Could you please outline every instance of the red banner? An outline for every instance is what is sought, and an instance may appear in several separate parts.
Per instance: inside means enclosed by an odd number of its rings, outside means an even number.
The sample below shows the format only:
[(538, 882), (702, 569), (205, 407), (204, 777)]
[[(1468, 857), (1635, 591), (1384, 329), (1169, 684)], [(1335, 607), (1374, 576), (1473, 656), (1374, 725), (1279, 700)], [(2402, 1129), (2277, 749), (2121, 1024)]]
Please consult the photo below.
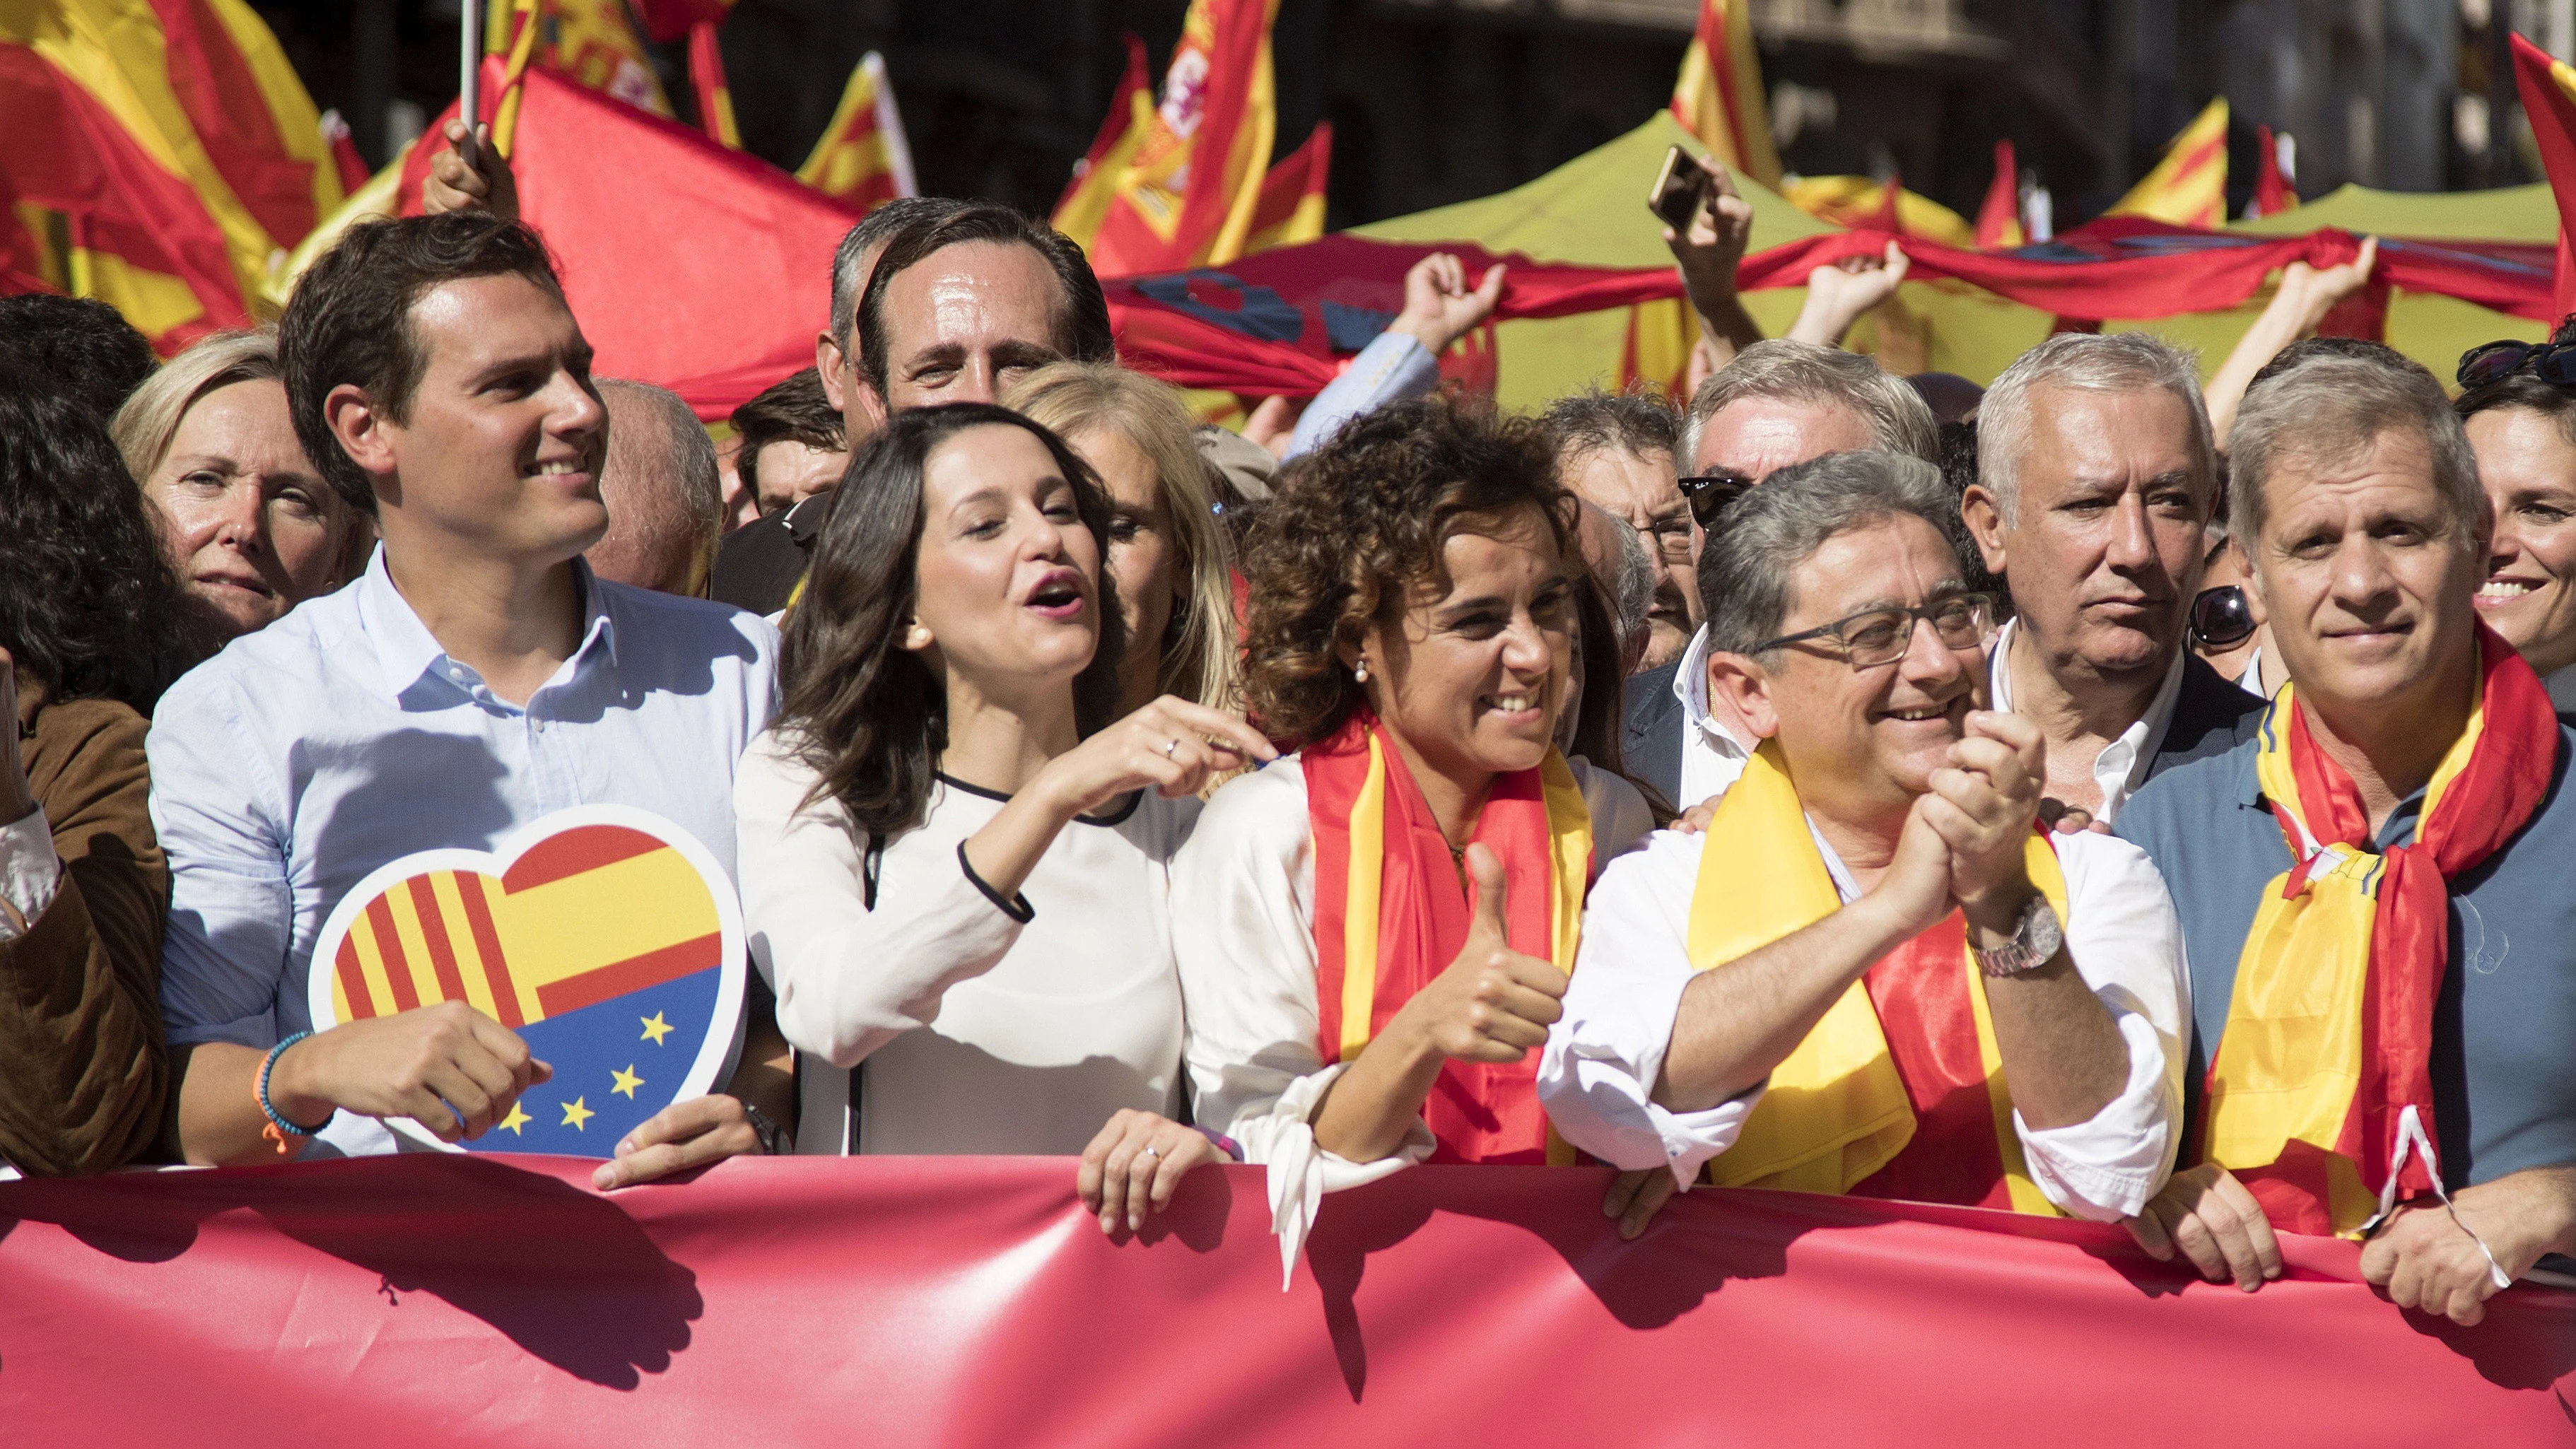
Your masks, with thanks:
[(1856, 1199), (1705, 1189), (1673, 1202), (1639, 1242), (1620, 1243), (1598, 1208), (1607, 1173), (1586, 1169), (1424, 1167), (1331, 1199), (1286, 1294), (1257, 1169), (1201, 1170), (1143, 1239), (1106, 1239), (1073, 1199), (1068, 1159), (736, 1159), (689, 1183), (594, 1195), (584, 1161), (420, 1156), (0, 1186), (0, 1425), (24, 1444), (369, 1445), (935, 1444), (1314, 1445), (1398, 1442), (1985, 1446), (2010, 1443), (2531, 1444), (2566, 1442), (2576, 1399), (2576, 1295), (2515, 1287), (2471, 1330), (2398, 1312), (2359, 1283), (2350, 1243), (2288, 1238), (2286, 1277), (2249, 1296), (2144, 1258), (2117, 1227)]

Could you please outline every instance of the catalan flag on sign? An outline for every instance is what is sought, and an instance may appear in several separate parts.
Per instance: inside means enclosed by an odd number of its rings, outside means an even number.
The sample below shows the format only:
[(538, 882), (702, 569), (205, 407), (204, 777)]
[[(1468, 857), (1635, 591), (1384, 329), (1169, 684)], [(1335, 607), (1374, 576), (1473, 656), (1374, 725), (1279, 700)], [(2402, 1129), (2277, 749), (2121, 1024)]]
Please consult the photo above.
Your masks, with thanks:
[(555, 1073), (471, 1150), (607, 1155), (620, 1137), (672, 1101), (707, 1089), (700, 1060), (710, 1039), (730, 1047), (741, 1003), (740, 930), (723, 906), (731, 887), (658, 822), (590, 819), (593, 810), (537, 823), (514, 858), (445, 850), (412, 857), (374, 873), (334, 912), (316, 948), (316, 1023), (364, 1020), (447, 1001), (463, 1002), (522, 1036)]
[(1192, 0), (1154, 109), (1131, 111), (1131, 135), (1111, 148), (1125, 151), (1123, 165), (1094, 167), (1079, 185), (1106, 188), (1093, 234), (1069, 233), (1085, 244), (1095, 270), (1104, 276), (1141, 274), (1229, 262), (1245, 254), (1275, 140), (1276, 118), (1270, 35), (1278, 0)]
[(2168, 145), (2156, 165), (2107, 214), (2143, 217), (2175, 225), (2217, 228), (2226, 222), (2225, 198), (2228, 176), (2226, 141), (2230, 109), (2225, 97), (2213, 99)]
[(837, 200), (871, 210), (889, 199), (918, 195), (910, 149), (882, 55), (872, 51), (863, 56), (851, 75), (834, 114), (806, 160), (798, 169), (796, 177)]
[(1686, 50), (1670, 104), (1671, 113), (1705, 145), (1716, 160), (1775, 189), (1781, 185), (1782, 171), (1772, 134), (1765, 90), (1750, 25), (1750, 0), (1701, 0), (1694, 38)]

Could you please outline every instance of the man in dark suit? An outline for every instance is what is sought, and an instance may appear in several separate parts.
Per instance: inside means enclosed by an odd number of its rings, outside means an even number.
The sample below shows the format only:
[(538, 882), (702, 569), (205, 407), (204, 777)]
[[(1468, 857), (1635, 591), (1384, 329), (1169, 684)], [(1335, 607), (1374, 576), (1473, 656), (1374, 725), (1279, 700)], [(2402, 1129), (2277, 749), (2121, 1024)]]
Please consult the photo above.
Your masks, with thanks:
[(2235, 687), (2185, 648), (2189, 608), (2199, 588), (2217, 487), (2216, 459), (2196, 369), (2188, 357), (2143, 333), (2054, 335), (2015, 362), (1987, 394), (1978, 417), (1979, 479), (1965, 494), (1962, 514), (1991, 571), (2006, 578), (2016, 615), (1994, 644), (1990, 674), (1991, 705), (2034, 719), (2047, 739), (2046, 805), (2061, 830), (2109, 827), (2122, 805), (2147, 780), (2181, 763), (2231, 749), (2263, 702)]

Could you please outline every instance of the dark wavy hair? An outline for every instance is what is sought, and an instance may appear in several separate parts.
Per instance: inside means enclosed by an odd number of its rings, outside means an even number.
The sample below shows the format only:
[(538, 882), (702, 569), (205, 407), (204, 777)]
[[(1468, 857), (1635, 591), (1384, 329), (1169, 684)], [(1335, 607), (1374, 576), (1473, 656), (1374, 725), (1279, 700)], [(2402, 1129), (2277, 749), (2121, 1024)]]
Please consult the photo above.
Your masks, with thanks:
[(1536, 510), (1572, 574), (1581, 567), (1572, 546), (1572, 499), (1557, 483), (1552, 434), (1536, 419), (1498, 416), (1488, 406), (1438, 395), (1384, 406), (1343, 426), (1324, 446), (1296, 460), (1278, 476), (1278, 492), (1255, 525), (1243, 563), (1250, 599), (1246, 633), (1246, 700), (1253, 722), (1285, 749), (1301, 748), (1332, 733), (1364, 698), (1336, 646), (1356, 639), (1370, 622), (1399, 616), (1412, 589), (1426, 582), (1446, 586), (1441, 554), (1449, 537), (1524, 508)]
[(814, 548), (802, 594), (788, 611), (781, 652), (782, 704), (774, 726), (795, 755), (819, 776), (807, 803), (829, 796), (843, 804), (855, 828), (880, 843), (922, 824), (948, 728), (945, 694), (928, 664), (901, 644), (907, 619), (914, 613), (927, 463), (940, 446), (974, 426), (1002, 425), (1024, 429), (1043, 443), (1075, 493), (1080, 518), (1097, 545), (1099, 645), (1073, 686), (1077, 728), (1086, 736), (1112, 721), (1117, 707), (1122, 615), (1106, 567), (1111, 510), (1094, 472), (1053, 432), (1015, 412), (989, 404), (959, 403), (899, 413), (853, 458)]
[(372, 519), (377, 509), (372, 482), (340, 445), (325, 416), (324, 403), (332, 388), (355, 384), (396, 424), (404, 423), (430, 359), (411, 319), (414, 306), (430, 289), (447, 282), (487, 276), (519, 275), (560, 300), (563, 294), (544, 242), (527, 226), (479, 210), (359, 223), (320, 256), (298, 281), (279, 325), (279, 351), (294, 427), (307, 456), (351, 506)]
[(167, 564), (147, 508), (105, 429), (84, 401), (15, 366), (0, 363), (0, 640), (20, 673), (41, 683), (51, 699), (113, 698), (147, 715), (168, 683), (212, 651), (213, 643)]

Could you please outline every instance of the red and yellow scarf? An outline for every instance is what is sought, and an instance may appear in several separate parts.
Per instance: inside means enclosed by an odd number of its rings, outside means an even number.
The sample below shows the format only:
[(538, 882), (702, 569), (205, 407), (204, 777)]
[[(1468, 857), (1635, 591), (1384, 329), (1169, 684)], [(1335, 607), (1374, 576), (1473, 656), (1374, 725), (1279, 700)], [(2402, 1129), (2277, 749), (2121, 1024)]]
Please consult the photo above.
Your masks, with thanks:
[[(1453, 963), (1469, 932), (1474, 904), (1444, 837), (1397, 748), (1374, 716), (1363, 710), (1333, 735), (1302, 752), (1316, 867), (1314, 919), (1318, 977), (1319, 1053), (1326, 1064), (1354, 1059), (1405, 1002)], [(1511, 948), (1573, 970), (1592, 849), (1590, 811), (1566, 762), (1552, 747), (1541, 766), (1496, 778), (1473, 836), (1496, 854), (1506, 874), (1505, 924)], [(1535, 1094), (1537, 1052), (1512, 1065), (1446, 1062), (1426, 1102), (1423, 1114), (1439, 1143), (1434, 1162), (1537, 1164), (1550, 1160), (1551, 1135)], [(1571, 1154), (1558, 1144), (1555, 1159), (1570, 1162)]]
[(2354, 1233), (2381, 1210), (2381, 1196), (2407, 1197), (2433, 1186), (2425, 1156), (2398, 1151), (2411, 1112), (2422, 1143), (2434, 1141), (2430, 1055), (2434, 1004), (2448, 965), (2449, 882), (2489, 858), (2521, 829), (2544, 800), (2555, 766), (2558, 721), (2537, 675), (2500, 637), (2481, 623), (2479, 702), (2429, 783), (2415, 843), (2376, 853), (2355, 782), (2314, 742), (2293, 685), (2280, 690), (2264, 716), (2257, 759), (2258, 782), (2282, 829), (2292, 864), (2270, 882), (2240, 957), (2227, 1020), (2206, 1074), (2201, 1152), (2245, 1181), (2277, 1227), (2305, 1233)]
[[(1708, 1163), (1707, 1180), (1722, 1186), (1748, 1186), (1986, 1207), (2049, 1216), (2057, 1211), (2028, 1174), (1979, 970), (1967, 947), (1963, 918), (1955, 911), (1869, 968), (1771, 1074), (1769, 1087), (1731, 1148)], [(1765, 743), (1721, 799), (1707, 828), (1691, 909), (1687, 950), (1698, 970), (1717, 969), (1831, 914), (1843, 905), (1775, 743)], [(2029, 876), (2065, 922), (2069, 903), (2052, 842), (2035, 833), (2025, 847)]]

